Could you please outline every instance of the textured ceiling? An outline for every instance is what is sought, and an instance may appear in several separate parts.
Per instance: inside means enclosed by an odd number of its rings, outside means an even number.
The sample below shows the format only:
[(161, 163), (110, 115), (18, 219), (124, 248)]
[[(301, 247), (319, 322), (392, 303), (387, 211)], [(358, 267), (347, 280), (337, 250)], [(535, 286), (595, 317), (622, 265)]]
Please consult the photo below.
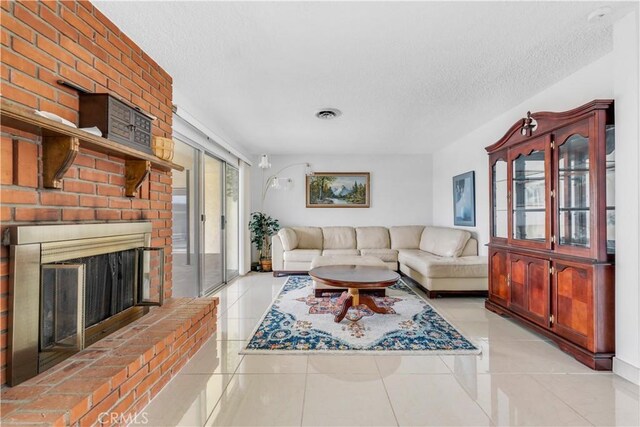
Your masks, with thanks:
[[(483, 122), (554, 83), (612, 50), (612, 23), (638, 3), (608, 3), (614, 12), (599, 23), (588, 24), (586, 16), (604, 2), (155, 2), (106, 2), (94, 3), (174, 77), (175, 102), (229, 142), (252, 154), (335, 153), (428, 153), (476, 128)], [(343, 116), (330, 122), (313, 117), (322, 107), (334, 107), (342, 110)]]

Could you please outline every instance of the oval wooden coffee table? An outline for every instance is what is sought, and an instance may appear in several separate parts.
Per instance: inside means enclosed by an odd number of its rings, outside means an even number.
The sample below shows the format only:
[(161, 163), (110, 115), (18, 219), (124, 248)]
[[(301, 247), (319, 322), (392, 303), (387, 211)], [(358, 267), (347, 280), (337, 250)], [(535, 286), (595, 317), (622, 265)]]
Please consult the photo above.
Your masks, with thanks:
[(326, 285), (341, 288), (348, 288), (348, 291), (342, 293), (337, 303), (342, 306), (340, 312), (335, 316), (334, 321), (339, 322), (345, 317), (350, 307), (356, 307), (360, 305), (364, 305), (376, 313), (387, 314), (389, 309), (377, 305), (372, 297), (368, 295), (359, 293), (359, 289), (368, 289), (386, 287), (390, 286), (397, 282), (400, 278), (399, 274), (385, 267), (369, 266), (359, 266), (352, 265), (348, 266), (326, 266), (314, 268), (308, 272), (313, 279)]

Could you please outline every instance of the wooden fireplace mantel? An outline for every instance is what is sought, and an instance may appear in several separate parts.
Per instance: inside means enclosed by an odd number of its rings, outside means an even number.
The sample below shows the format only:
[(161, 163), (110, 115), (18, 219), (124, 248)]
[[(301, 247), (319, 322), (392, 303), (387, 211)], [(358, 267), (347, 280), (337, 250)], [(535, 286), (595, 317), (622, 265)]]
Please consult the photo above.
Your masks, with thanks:
[(66, 125), (50, 119), (36, 115), (32, 110), (2, 99), (0, 105), (1, 125), (42, 136), (43, 150), (43, 187), (48, 188), (62, 189), (62, 178), (73, 163), (80, 147), (125, 159), (125, 174), (126, 178), (125, 195), (131, 197), (136, 196), (139, 187), (148, 174), (152, 166), (163, 171), (169, 171), (173, 169), (180, 171), (185, 170), (182, 166), (109, 140)]

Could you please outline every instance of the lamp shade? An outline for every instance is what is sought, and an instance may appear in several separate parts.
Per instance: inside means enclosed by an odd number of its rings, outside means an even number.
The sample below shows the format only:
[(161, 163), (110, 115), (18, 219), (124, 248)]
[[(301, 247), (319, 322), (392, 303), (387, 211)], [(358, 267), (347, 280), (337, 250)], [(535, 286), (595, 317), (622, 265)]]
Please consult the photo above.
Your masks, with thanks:
[(265, 154), (261, 156), (261, 158), (258, 167), (262, 169), (268, 169), (272, 166), (271, 165), (269, 162), (268, 155)]
[(290, 178), (282, 178), (274, 177), (272, 182), (271, 187), (277, 190), (287, 190), (289, 189), (291, 185), (293, 180)]

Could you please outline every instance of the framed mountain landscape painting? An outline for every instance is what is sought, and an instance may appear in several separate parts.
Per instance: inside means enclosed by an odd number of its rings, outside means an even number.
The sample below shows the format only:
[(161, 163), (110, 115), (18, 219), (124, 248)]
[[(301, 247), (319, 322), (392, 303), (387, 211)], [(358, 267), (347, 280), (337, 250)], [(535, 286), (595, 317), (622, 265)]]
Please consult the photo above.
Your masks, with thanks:
[(368, 208), (370, 205), (370, 174), (366, 172), (317, 172), (312, 175), (308, 175), (306, 179), (306, 208)]

